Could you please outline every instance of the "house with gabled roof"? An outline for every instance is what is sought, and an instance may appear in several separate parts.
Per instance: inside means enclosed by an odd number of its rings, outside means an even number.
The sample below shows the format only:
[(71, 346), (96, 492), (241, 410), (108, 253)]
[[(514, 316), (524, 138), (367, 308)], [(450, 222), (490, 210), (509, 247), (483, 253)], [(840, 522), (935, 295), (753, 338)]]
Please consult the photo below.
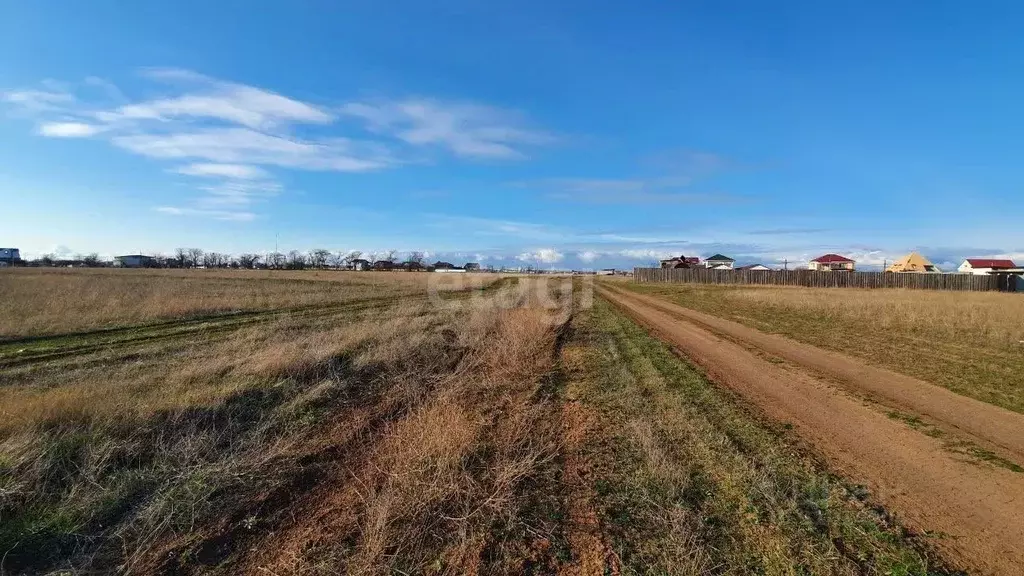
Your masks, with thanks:
[(716, 254), (710, 257), (709, 257), (704, 260), (704, 267), (711, 269), (725, 269), (732, 270), (734, 266), (735, 260), (727, 256), (720, 254)]
[(958, 272), (979, 275), (987, 275), (995, 273), (1013, 273), (1021, 270), (1012, 260), (1008, 259), (982, 258), (968, 258), (958, 267)]
[(809, 262), (808, 269), (818, 271), (855, 271), (855, 261), (849, 258), (837, 254), (829, 253), (814, 259)]

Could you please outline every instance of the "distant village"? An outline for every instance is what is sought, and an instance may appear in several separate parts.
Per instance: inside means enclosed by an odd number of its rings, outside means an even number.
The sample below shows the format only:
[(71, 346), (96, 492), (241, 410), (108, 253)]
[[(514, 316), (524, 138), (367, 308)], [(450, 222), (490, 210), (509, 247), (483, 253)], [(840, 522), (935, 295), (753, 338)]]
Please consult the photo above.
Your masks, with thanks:
[[(703, 260), (698, 257), (687, 257), (683, 255), (659, 261), (662, 269), (678, 269), (701, 268), (718, 270), (755, 271), (768, 271), (774, 269), (762, 264), (754, 264), (736, 267), (734, 259), (721, 254), (716, 254)], [(1020, 268), (1011, 259), (975, 258), (966, 258), (954, 273), (981, 275), (1004, 274), (1024, 274), (1024, 268)], [(884, 267), (884, 272), (899, 273), (940, 274), (944, 272), (918, 252), (912, 252)], [(837, 254), (829, 253), (810, 260), (805, 268), (814, 271), (851, 272), (856, 270), (856, 260)]]
[[(321, 249), (302, 252), (294, 250), (287, 253), (273, 252), (264, 255), (248, 253), (235, 256), (193, 248), (180, 248), (171, 256), (159, 255), (125, 254), (106, 261), (95, 254), (65, 258), (49, 255), (23, 261), (18, 248), (0, 248), (0, 266), (59, 267), (182, 268), (283, 269), (287, 270), (322, 269), (361, 271), (425, 271), (443, 273), (485, 272), (524, 273), (565, 273), (569, 270), (547, 270), (529, 265), (496, 267), (475, 262), (466, 262), (460, 265), (445, 261), (428, 262), (423, 252), (412, 252), (399, 260), (397, 251), (365, 254), (359, 251), (337, 252)], [(699, 268), (716, 270), (765, 271), (780, 269), (758, 263), (735, 267), (736, 260), (723, 254), (715, 254), (706, 258), (681, 256), (660, 260), (660, 268), (667, 269)], [(982, 275), (1001, 274), (1024, 274), (1024, 270), (1009, 259), (966, 258), (953, 273)], [(913, 251), (883, 268), (885, 272), (902, 273), (939, 274), (944, 272), (922, 255)], [(837, 254), (829, 253), (810, 260), (805, 268), (814, 271), (851, 272), (856, 270), (856, 260)], [(632, 275), (632, 270), (607, 268), (598, 270), (571, 271), (578, 274)], [(787, 262), (782, 269), (790, 269)]]

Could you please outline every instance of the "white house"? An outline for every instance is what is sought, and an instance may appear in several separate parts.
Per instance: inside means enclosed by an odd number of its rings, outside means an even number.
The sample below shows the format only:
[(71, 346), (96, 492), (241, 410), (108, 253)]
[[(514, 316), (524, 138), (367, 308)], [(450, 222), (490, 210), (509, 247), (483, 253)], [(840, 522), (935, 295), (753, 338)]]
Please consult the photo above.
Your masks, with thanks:
[(735, 260), (721, 254), (717, 254), (705, 259), (703, 263), (706, 268), (715, 269), (725, 269), (732, 270), (734, 265)]
[(125, 255), (121, 256), (115, 256), (114, 261), (114, 266), (117, 267), (133, 268), (148, 267), (153, 267), (156, 263), (155, 259), (152, 257), (144, 255)]
[(967, 258), (959, 267), (957, 272), (978, 275), (987, 275), (996, 272), (1011, 272), (1019, 269), (1012, 260), (1006, 259), (995, 259)]
[(736, 268), (736, 270), (766, 271), (771, 270), (770, 268), (761, 264), (754, 264), (743, 266)]
[(829, 253), (814, 259), (809, 262), (808, 269), (818, 271), (855, 271), (855, 261), (840, 255)]

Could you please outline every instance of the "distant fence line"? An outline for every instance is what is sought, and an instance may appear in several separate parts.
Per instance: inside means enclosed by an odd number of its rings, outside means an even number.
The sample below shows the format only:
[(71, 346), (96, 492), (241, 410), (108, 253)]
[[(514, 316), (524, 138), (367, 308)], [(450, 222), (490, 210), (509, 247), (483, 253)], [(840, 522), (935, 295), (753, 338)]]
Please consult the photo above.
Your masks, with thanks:
[(877, 288), (900, 288), (963, 291), (1014, 291), (1017, 285), (1015, 276), (955, 274), (943, 274), (823, 271), (801, 270), (717, 270), (701, 268), (683, 269), (634, 268), (634, 278), (635, 282), (690, 283), (728, 285), (762, 285), (822, 287)]

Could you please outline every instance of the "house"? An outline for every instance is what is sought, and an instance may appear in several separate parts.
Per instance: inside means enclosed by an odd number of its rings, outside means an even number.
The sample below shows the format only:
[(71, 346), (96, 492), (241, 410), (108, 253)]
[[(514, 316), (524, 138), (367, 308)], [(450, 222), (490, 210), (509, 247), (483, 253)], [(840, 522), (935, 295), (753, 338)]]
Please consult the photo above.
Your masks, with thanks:
[(979, 275), (987, 275), (995, 273), (1012, 273), (1021, 271), (1012, 260), (1003, 259), (968, 258), (962, 263), (958, 269), (959, 273)]
[(373, 262), (372, 267), (373, 271), (391, 271), (396, 269), (397, 265), (393, 261), (387, 260), (380, 260)]
[(415, 261), (407, 261), (400, 264), (403, 270), (410, 272), (415, 272), (424, 271), (425, 267), (422, 263)]
[(732, 270), (734, 266), (735, 260), (721, 254), (716, 254), (704, 260), (704, 267), (711, 269), (723, 269)]
[(741, 271), (745, 270), (758, 271), (766, 271), (771, 270), (770, 268), (761, 264), (750, 264), (752, 265), (747, 265), (736, 268), (736, 270)]
[(917, 252), (911, 252), (911, 253), (896, 261), (885, 270), (886, 272), (901, 273), (941, 273), (941, 271), (928, 260)]
[(474, 263), (470, 262), (472, 263), (466, 263), (463, 268), (468, 272), (472, 272), (479, 271), (481, 268), (479, 263)]
[(21, 262), (20, 251), (16, 248), (0, 248), (0, 266), (8, 266)]
[(811, 260), (807, 269), (819, 271), (855, 271), (855, 261), (840, 255), (830, 253)]
[(429, 267), (436, 271), (439, 270), (453, 270), (457, 268), (454, 264), (447, 262), (442, 261), (438, 261)]
[(155, 258), (149, 256), (139, 254), (131, 255), (114, 256), (114, 267), (135, 268), (142, 268), (155, 267), (157, 263)]
[(660, 261), (660, 267), (664, 269), (683, 268), (681, 269), (697, 267), (700, 258), (694, 257), (687, 257), (680, 255), (679, 257), (675, 257), (663, 260)]
[(368, 260), (362, 259), (354, 259), (348, 264), (349, 269), (357, 271), (362, 271), (370, 269), (371, 264)]

